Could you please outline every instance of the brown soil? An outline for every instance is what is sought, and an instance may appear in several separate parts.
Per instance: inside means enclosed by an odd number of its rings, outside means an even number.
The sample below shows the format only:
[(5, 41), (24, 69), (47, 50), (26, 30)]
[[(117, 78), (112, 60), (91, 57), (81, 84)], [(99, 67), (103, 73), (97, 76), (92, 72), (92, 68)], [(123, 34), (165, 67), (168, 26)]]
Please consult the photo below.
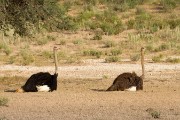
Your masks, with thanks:
[[(167, 120), (176, 120), (180, 119), (180, 64), (157, 64), (149, 63), (145, 65), (146, 70), (146, 74), (144, 82), (144, 91), (132, 92), (123, 91), (107, 92), (105, 91), (112, 83), (114, 79), (120, 74), (124, 72), (130, 72), (135, 71), (139, 75), (141, 74), (141, 70), (139, 64), (113, 64), (97, 62), (98, 63), (90, 63), (90, 62), (85, 65), (71, 66), (63, 66), (59, 67), (58, 90), (54, 92), (42, 93), (44, 92), (28, 93), (22, 93), (4, 92), (4, 89), (16, 89), (26, 82), (23, 80), (18, 84), (10, 84), (12, 85), (2, 84), (0, 86), (0, 97), (4, 97), (9, 99), (8, 106), (0, 106), (0, 119), (19, 120), (89, 120), (144, 120), (155, 119), (151, 116), (155, 113), (146, 111), (152, 109), (160, 114), (160, 119)], [(54, 67), (37, 67), (27, 66), (29, 67), (21, 66), (0, 66), (0, 72), (1, 76), (12, 76), (17, 75), (21, 76), (28, 77), (32, 74), (41, 71), (48, 71), (53, 72)]]

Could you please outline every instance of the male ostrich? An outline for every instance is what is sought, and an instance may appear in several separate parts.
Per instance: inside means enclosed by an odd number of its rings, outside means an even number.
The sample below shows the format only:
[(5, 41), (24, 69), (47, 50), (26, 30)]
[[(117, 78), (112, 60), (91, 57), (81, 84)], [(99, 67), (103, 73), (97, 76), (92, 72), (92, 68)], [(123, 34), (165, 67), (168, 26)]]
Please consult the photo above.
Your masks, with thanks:
[(106, 90), (109, 91), (123, 91), (125, 90), (130, 91), (143, 90), (143, 86), (144, 72), (144, 49), (142, 46), (141, 51), (141, 59), (142, 71), (142, 75), (140, 77), (136, 75), (136, 73), (135, 72), (131, 73), (128, 73), (130, 72), (120, 74), (114, 81), (112, 85)]
[(49, 74), (51, 73), (45, 72), (40, 72), (32, 75), (27, 81), (24, 86), (23, 86), (15, 92), (36, 92), (40, 91), (47, 92), (57, 90), (57, 79), (58, 75), (57, 70), (58, 70), (57, 63), (57, 55), (56, 53), (57, 49), (55, 46), (53, 50), (54, 52), (54, 57), (55, 67), (55, 71), (54, 75)]

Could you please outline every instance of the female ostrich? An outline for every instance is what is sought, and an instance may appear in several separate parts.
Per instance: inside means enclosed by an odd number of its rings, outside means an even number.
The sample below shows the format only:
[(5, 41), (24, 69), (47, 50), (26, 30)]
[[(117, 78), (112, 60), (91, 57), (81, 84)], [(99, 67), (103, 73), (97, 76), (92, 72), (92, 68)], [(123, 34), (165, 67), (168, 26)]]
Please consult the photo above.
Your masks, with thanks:
[(57, 79), (58, 75), (57, 70), (58, 70), (57, 63), (57, 55), (56, 53), (57, 49), (55, 46), (53, 50), (54, 52), (54, 57), (55, 67), (55, 71), (54, 75), (49, 74), (51, 73), (45, 72), (40, 72), (32, 75), (27, 81), (24, 86), (23, 86), (15, 92), (35, 92), (42, 91), (47, 92), (57, 90)]
[(123, 91), (125, 90), (130, 91), (143, 90), (143, 86), (144, 72), (144, 49), (142, 46), (141, 51), (141, 59), (142, 71), (142, 75), (140, 77), (136, 75), (136, 73), (135, 72), (131, 73), (123, 73), (118, 76), (114, 81), (112, 85), (106, 90), (109, 91)]

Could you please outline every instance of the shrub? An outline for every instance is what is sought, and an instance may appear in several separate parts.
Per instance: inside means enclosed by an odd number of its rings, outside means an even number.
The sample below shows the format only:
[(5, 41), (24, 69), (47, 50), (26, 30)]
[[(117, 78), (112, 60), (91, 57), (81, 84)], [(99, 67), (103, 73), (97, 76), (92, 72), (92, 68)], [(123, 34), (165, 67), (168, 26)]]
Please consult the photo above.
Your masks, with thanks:
[(111, 47), (115, 47), (116, 45), (114, 41), (110, 40), (104, 42), (104, 47), (108, 48)]
[(131, 61), (138, 61), (140, 59), (140, 55), (139, 54), (135, 54), (130, 56)]
[(109, 63), (114, 62), (118, 62), (120, 60), (119, 57), (115, 56), (111, 56), (106, 58), (105, 57), (105, 62)]
[(102, 40), (102, 34), (100, 34), (96, 33), (93, 38), (93, 40)]
[(167, 57), (166, 62), (175, 63), (180, 63), (180, 59), (178, 58), (168, 58)]
[(147, 45), (146, 48), (147, 51), (152, 52), (154, 51), (153, 45)]
[[(1, 7), (6, 9), (2, 9), (3, 13), (2, 17), (3, 17), (0, 21), (0, 25), (2, 25), (2, 23), (12, 25), (15, 30), (15, 32), (21, 35), (26, 36), (31, 35), (31, 33), (34, 33), (39, 31), (42, 26), (48, 30), (56, 30), (58, 25), (62, 23), (64, 20), (65, 14), (67, 10), (63, 5), (59, 4), (57, 0), (22, 0), (15, 1), (13, 0), (5, 0)], [(69, 21), (65, 23), (68, 25), (69, 23)], [(5, 19), (3, 19), (3, 18), (7, 18)]]
[(83, 50), (83, 55), (86, 56), (96, 56), (97, 58), (101, 58), (99, 57), (103, 54), (102, 53), (101, 51), (93, 50), (85, 50), (84, 52)]
[(116, 56), (123, 53), (122, 52), (120, 49), (113, 49), (110, 51), (111, 55)]
[(170, 48), (168, 44), (163, 44), (158, 47), (159, 48), (154, 49), (155, 52), (164, 51), (169, 49)]
[(155, 55), (152, 59), (152, 61), (156, 62), (160, 62), (162, 60), (163, 56), (161, 53), (160, 55), (156, 56)]

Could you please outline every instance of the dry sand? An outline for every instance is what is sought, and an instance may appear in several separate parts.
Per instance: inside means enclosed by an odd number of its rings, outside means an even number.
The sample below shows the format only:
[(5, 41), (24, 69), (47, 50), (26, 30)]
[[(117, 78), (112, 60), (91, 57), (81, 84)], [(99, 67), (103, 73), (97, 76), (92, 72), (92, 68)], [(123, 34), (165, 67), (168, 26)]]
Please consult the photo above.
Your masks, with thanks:
[[(59, 66), (58, 90), (54, 92), (43, 93), (45, 92), (29, 93), (22, 93), (4, 92), (4, 88), (10, 89), (11, 88), (15, 89), (21, 86), (20, 85), (16, 86), (1, 85), (0, 94), (1, 97), (9, 98), (8, 106), (0, 106), (0, 119), (17, 120), (148, 120), (155, 119), (151, 116), (156, 112), (147, 112), (147, 109), (152, 109), (160, 114), (160, 119), (165, 120), (180, 120), (180, 64), (161, 64), (147, 63), (145, 67), (146, 69), (146, 77), (144, 81), (144, 90), (136, 92), (127, 92), (122, 91), (108, 92), (105, 91), (112, 83), (115, 77), (120, 74), (124, 72), (130, 72), (135, 71), (139, 75), (141, 75), (141, 68), (139, 64), (116, 64), (104, 63), (100, 61), (94, 61), (89, 61), (83, 65)], [(15, 75), (29, 77), (31, 74), (42, 71), (48, 71), (53, 73), (54, 68), (53, 66), (45, 67), (23, 66), (16, 66), (6, 65), (4, 66), (0, 66), (0, 76), (13, 76)]]

